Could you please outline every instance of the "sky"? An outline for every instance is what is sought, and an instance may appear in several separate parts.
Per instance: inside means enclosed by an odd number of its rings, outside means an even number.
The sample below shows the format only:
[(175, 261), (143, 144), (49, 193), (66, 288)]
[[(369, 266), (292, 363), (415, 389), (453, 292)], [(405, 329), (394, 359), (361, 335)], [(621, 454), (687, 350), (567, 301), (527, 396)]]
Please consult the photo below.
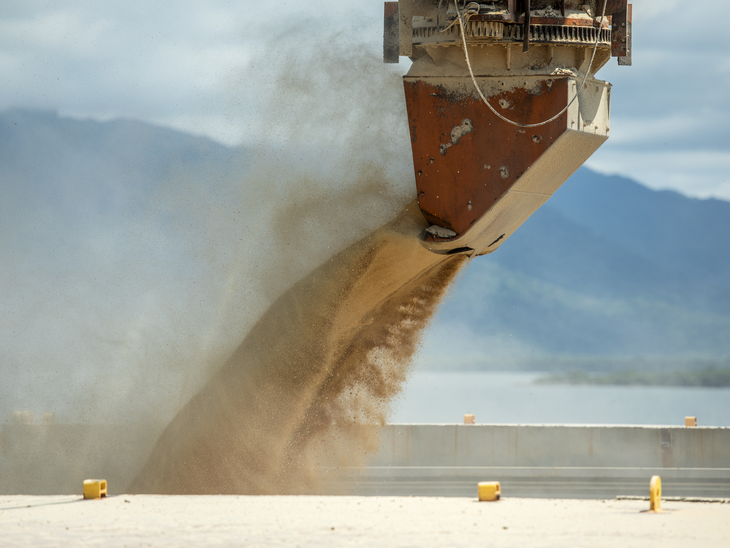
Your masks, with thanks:
[[(200, 1), (131, 1), (125, 2), (4, 0), (0, 6), (0, 109), (25, 108), (53, 110), (69, 116), (102, 120), (121, 117), (142, 120), (207, 136), (229, 145), (254, 143), (262, 131), (257, 110), (268, 103), (260, 98), (286, 82), (270, 77), (271, 58), (285, 56), (288, 48), (308, 49), (314, 57), (324, 48), (350, 48), (377, 56), (382, 46), (382, 2), (378, 0), (310, 0), (306, 2)], [(614, 58), (598, 75), (612, 83), (612, 137), (588, 162), (589, 168), (629, 176), (652, 188), (670, 188), (695, 197), (714, 197), (730, 200), (730, 71), (730, 56), (724, 43), (723, 0), (708, 0), (692, 10), (678, 0), (634, 0), (634, 66), (619, 67)], [(358, 79), (358, 70), (342, 63), (342, 78)], [(409, 61), (404, 59), (398, 69), (406, 71)]]

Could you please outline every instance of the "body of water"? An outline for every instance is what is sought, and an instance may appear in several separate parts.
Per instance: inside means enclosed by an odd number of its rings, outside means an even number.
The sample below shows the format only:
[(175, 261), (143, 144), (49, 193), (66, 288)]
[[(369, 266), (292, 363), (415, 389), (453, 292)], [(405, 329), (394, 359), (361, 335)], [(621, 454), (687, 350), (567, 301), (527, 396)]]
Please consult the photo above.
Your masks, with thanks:
[(639, 425), (684, 425), (684, 416), (698, 416), (698, 426), (730, 426), (730, 388), (695, 388), (628, 386), (537, 385), (532, 382), (544, 374), (538, 373), (463, 372), (430, 372), (416, 371), (411, 376), (402, 395), (396, 403), (390, 422), (395, 423), (461, 423), (465, 413), (475, 414), (478, 423), (537, 424), (616, 424)]

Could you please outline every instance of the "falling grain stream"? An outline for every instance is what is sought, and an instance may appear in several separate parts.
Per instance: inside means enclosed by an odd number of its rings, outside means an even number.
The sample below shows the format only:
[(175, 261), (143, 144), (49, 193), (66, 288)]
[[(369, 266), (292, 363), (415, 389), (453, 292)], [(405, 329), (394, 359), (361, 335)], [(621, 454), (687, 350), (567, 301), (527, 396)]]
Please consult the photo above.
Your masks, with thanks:
[(426, 225), (416, 204), (409, 205), (396, 219), (333, 257), (282, 294), (254, 326), (227, 362), (175, 417), (162, 434), (145, 466), (130, 486), (130, 493), (267, 494), (318, 493), (337, 491), (337, 469), (363, 466), (377, 446), (377, 426), (386, 420), (392, 400), (400, 392), (422, 332), (465, 259), (464, 255), (440, 256), (425, 250), (416, 238)]

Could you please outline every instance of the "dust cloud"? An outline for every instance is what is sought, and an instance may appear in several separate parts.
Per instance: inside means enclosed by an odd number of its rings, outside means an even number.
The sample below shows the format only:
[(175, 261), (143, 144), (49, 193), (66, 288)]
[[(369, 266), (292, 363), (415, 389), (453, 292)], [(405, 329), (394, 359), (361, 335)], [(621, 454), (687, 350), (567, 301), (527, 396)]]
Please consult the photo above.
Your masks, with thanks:
[[(204, 158), (197, 167), (170, 165), (163, 180), (134, 189), (127, 187), (123, 170), (105, 189), (121, 197), (114, 209), (92, 218), (84, 198), (98, 191), (79, 176), (63, 188), (69, 211), (47, 208), (47, 235), (82, 211), (89, 222), (64, 238), (76, 242), (60, 276), (58, 270), (35, 276), (15, 274), (18, 314), (13, 316), (15, 339), (4, 347), (10, 357), (4, 374), (5, 407), (55, 413), (57, 425), (6, 426), (6, 440), (28, 438), (6, 454), (8, 476), (18, 478), (3, 491), (31, 493), (72, 492), (85, 476), (107, 477), (116, 493), (130, 485), (137, 492), (296, 492), (326, 489), (320, 475), (330, 468), (362, 464), (377, 442), (373, 427), (386, 420), (390, 403), (405, 379), (419, 336), (464, 259), (430, 254), (416, 241), (424, 221), (411, 201), (415, 191), (400, 68), (381, 64), (378, 48), (341, 35), (306, 37), (289, 29), (262, 47), (253, 69), (228, 80), (231, 112), (255, 113), (246, 141), (223, 158)], [(24, 296), (31, 295), (39, 306), (23, 311)], [(35, 262), (47, 265), (48, 252), (39, 248)], [(44, 289), (40, 293), (30, 282), (37, 278)]]
[[(162, 434), (143, 470), (130, 486), (130, 493), (289, 493), (337, 491), (337, 469), (361, 466), (377, 447), (377, 425), (385, 423), (394, 397), (399, 393), (421, 334), (465, 258), (458, 256), (439, 256), (424, 250), (417, 238), (427, 225), (415, 203), (407, 203), (414, 189), (400, 77), (374, 56), (349, 47), (345, 50), (327, 49), (305, 60), (289, 51), (270, 76), (273, 86), (263, 106), (254, 164), (240, 198), (258, 202), (268, 216), (259, 227), (243, 230), (247, 238), (260, 238), (259, 248), (267, 251), (255, 278), (259, 295), (275, 299), (225, 364), (181, 410)], [(250, 250), (236, 254), (243, 260), (251, 260)]]
[[(214, 493), (273, 494), (323, 492), (322, 475), (342, 467), (361, 466), (377, 447), (377, 425), (385, 423), (393, 397), (399, 393), (421, 333), (465, 258), (431, 254), (420, 245), (417, 235), (427, 226), (415, 204), (411, 204), (397, 219), (330, 259), (282, 295), (258, 322), (224, 366), (182, 410), (163, 433), (145, 467), (129, 488), (134, 493)], [(336, 489), (330, 476), (329, 489)]]

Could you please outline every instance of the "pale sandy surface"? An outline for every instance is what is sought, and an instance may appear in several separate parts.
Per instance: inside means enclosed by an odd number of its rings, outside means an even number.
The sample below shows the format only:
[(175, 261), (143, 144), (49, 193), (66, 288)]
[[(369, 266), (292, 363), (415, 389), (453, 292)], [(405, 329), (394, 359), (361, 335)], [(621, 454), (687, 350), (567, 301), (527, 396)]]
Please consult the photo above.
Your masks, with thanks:
[(480, 503), (473, 499), (424, 497), (204, 496), (136, 496), (122, 495), (94, 501), (81, 501), (78, 496), (0, 496), (0, 546), (314, 546), (494, 546), (619, 547), (730, 546), (730, 505), (664, 502), (667, 512), (661, 514), (640, 513), (649, 503), (630, 501), (588, 501), (545, 499), (505, 499), (496, 503)]

